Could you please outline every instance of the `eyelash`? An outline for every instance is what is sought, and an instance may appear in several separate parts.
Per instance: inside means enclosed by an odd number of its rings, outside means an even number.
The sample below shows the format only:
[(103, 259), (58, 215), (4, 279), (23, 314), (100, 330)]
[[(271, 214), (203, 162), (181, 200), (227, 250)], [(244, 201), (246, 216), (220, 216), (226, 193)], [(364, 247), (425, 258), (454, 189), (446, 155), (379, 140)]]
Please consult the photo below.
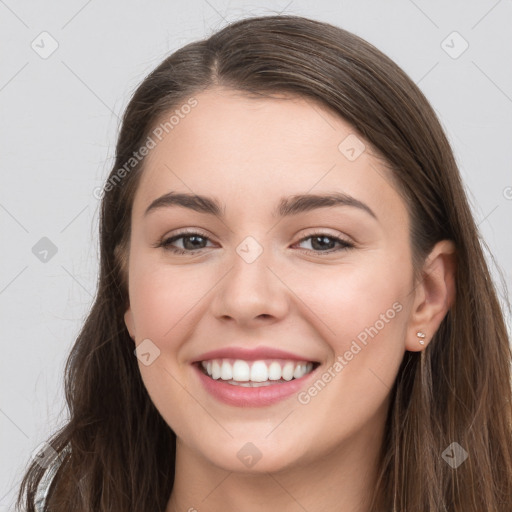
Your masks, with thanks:
[[(155, 245), (156, 248), (160, 247), (175, 254), (181, 255), (190, 254), (194, 254), (203, 249), (203, 248), (192, 250), (186, 250), (171, 246), (172, 243), (182, 238), (186, 238), (198, 236), (207, 241), (211, 241), (209, 238), (198, 232), (188, 232), (184, 231), (172, 236), (172, 237), (162, 240)], [(321, 232), (316, 232), (310, 234), (297, 242), (301, 243), (311, 238), (320, 237), (328, 238), (336, 242), (340, 243), (342, 247), (325, 251), (320, 251), (299, 249), (300, 252), (307, 254), (311, 254), (312, 252), (318, 255), (331, 254), (337, 252), (354, 248), (355, 245), (341, 238)]]

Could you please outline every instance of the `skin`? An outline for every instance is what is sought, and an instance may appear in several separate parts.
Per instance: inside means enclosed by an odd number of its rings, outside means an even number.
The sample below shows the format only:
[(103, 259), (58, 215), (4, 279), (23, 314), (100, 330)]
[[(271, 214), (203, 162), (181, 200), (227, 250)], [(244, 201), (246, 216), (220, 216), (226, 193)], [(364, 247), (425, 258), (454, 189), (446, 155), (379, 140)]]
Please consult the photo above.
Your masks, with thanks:
[[(126, 325), (137, 346), (148, 337), (161, 352), (151, 365), (139, 364), (143, 381), (158, 411), (177, 435), (176, 481), (166, 511), (324, 511), (364, 512), (368, 510), (392, 387), (405, 351), (425, 349), (454, 299), (454, 248), (450, 241), (439, 242), (425, 261), (422, 280), (414, 282), (407, 208), (379, 159), (371, 153), (370, 146), (352, 162), (337, 147), (354, 130), (346, 122), (320, 105), (298, 97), (254, 99), (228, 89), (213, 88), (195, 96), (199, 104), (149, 153), (133, 205), (128, 271), (130, 305), (125, 315)], [(309, 403), (301, 404), (296, 394), (271, 406), (241, 408), (220, 403), (203, 388), (190, 363), (204, 352), (233, 345), (246, 347), (269, 346), (304, 355), (321, 363), (320, 374), (332, 366), (366, 327), (373, 326), (397, 301), (401, 308)], [(353, 206), (324, 207), (285, 218), (270, 215), (282, 197), (296, 194), (346, 192), (369, 206), (378, 219)], [(169, 191), (202, 194), (214, 197), (225, 205), (225, 219), (175, 206), (156, 209), (143, 215), (153, 200)], [(179, 255), (155, 244), (188, 227), (206, 237), (195, 254)], [(264, 250), (252, 264), (241, 258), (235, 248), (248, 236), (253, 236)], [(324, 253), (307, 236), (317, 232), (353, 243), (355, 247), (331, 252), (343, 246), (330, 239)], [(249, 469), (236, 456), (247, 442), (252, 442), (261, 453), (261, 459)], [(190, 238), (175, 240), (173, 247), (191, 249)], [(426, 332), (425, 345), (419, 344), (416, 331)]]

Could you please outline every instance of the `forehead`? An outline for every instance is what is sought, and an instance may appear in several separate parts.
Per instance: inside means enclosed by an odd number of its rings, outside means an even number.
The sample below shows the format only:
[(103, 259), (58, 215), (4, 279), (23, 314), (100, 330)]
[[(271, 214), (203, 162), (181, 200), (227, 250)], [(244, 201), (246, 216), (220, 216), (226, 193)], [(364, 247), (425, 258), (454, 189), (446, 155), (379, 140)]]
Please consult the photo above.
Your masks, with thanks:
[[(279, 163), (285, 163), (305, 157), (310, 159), (318, 157), (318, 151), (327, 152), (324, 157), (334, 159), (339, 156), (338, 144), (340, 136), (353, 132), (352, 128), (341, 118), (311, 99), (294, 96), (279, 95), (272, 98), (249, 97), (242, 92), (221, 88), (216, 88), (201, 93), (196, 96), (197, 105), (179, 120), (175, 118), (175, 123), (155, 149), (148, 156), (149, 164), (169, 156), (169, 151), (178, 152), (175, 157), (184, 156), (180, 146), (184, 146), (194, 154), (187, 155), (187, 159), (210, 159), (222, 156), (223, 162), (246, 160), (267, 162), (266, 167)], [(163, 117), (164, 124), (169, 114)]]
[[(372, 154), (371, 146), (355, 133), (354, 129), (338, 115), (309, 98), (282, 95), (276, 98), (254, 98), (229, 89), (218, 88), (205, 91), (195, 96), (196, 106), (180, 117), (147, 155), (135, 204), (146, 205), (157, 196), (171, 190), (229, 198), (229, 202), (242, 201), (246, 207), (249, 200), (260, 204), (264, 198), (276, 198), (288, 194), (317, 193), (336, 190), (353, 195), (368, 196), (377, 193), (383, 196), (396, 194), (382, 165)], [(354, 146), (357, 158), (346, 152), (348, 146)], [(169, 113), (159, 123), (164, 123), (170, 118)]]

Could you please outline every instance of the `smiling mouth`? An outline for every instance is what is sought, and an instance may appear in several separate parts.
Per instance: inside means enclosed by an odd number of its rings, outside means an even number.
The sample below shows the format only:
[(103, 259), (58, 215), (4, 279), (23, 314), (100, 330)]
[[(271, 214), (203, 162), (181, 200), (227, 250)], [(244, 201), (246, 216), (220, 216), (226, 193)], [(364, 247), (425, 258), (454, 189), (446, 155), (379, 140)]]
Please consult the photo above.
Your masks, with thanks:
[(203, 361), (196, 363), (201, 371), (211, 379), (221, 381), (230, 385), (246, 387), (258, 387), (275, 385), (284, 383), (301, 378), (310, 373), (319, 366), (320, 363), (309, 361), (300, 361), (280, 359), (270, 359), (250, 361), (239, 359), (229, 359), (216, 359)]

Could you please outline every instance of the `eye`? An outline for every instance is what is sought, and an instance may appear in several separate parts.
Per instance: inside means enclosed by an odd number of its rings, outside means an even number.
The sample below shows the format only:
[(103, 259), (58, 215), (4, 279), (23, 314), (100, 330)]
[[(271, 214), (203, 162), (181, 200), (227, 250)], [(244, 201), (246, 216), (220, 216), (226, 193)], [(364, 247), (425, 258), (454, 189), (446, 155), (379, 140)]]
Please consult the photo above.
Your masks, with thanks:
[[(197, 232), (181, 232), (172, 236), (157, 243), (154, 247), (160, 247), (175, 254), (194, 254), (202, 249), (206, 248), (206, 244), (211, 241), (207, 236)], [(306, 253), (329, 254), (343, 250), (354, 248), (353, 244), (341, 238), (325, 233), (319, 232), (307, 236), (301, 239), (298, 243), (299, 244), (309, 241), (311, 248), (301, 251)], [(177, 247), (172, 245), (181, 240), (182, 247)], [(338, 248), (334, 247), (338, 244)]]
[[(307, 240), (312, 248), (305, 251), (307, 252), (322, 253), (332, 254), (331, 253), (354, 248), (355, 245), (341, 238), (325, 233), (318, 232), (309, 235), (299, 241), (299, 245)], [(334, 248), (336, 244), (338, 244), (339, 248)]]
[[(204, 244), (211, 240), (207, 237), (198, 232), (182, 232), (163, 240), (156, 245), (156, 247), (161, 247), (176, 254), (190, 254), (195, 252), (204, 248)], [(182, 240), (183, 249), (172, 245), (179, 240)]]

